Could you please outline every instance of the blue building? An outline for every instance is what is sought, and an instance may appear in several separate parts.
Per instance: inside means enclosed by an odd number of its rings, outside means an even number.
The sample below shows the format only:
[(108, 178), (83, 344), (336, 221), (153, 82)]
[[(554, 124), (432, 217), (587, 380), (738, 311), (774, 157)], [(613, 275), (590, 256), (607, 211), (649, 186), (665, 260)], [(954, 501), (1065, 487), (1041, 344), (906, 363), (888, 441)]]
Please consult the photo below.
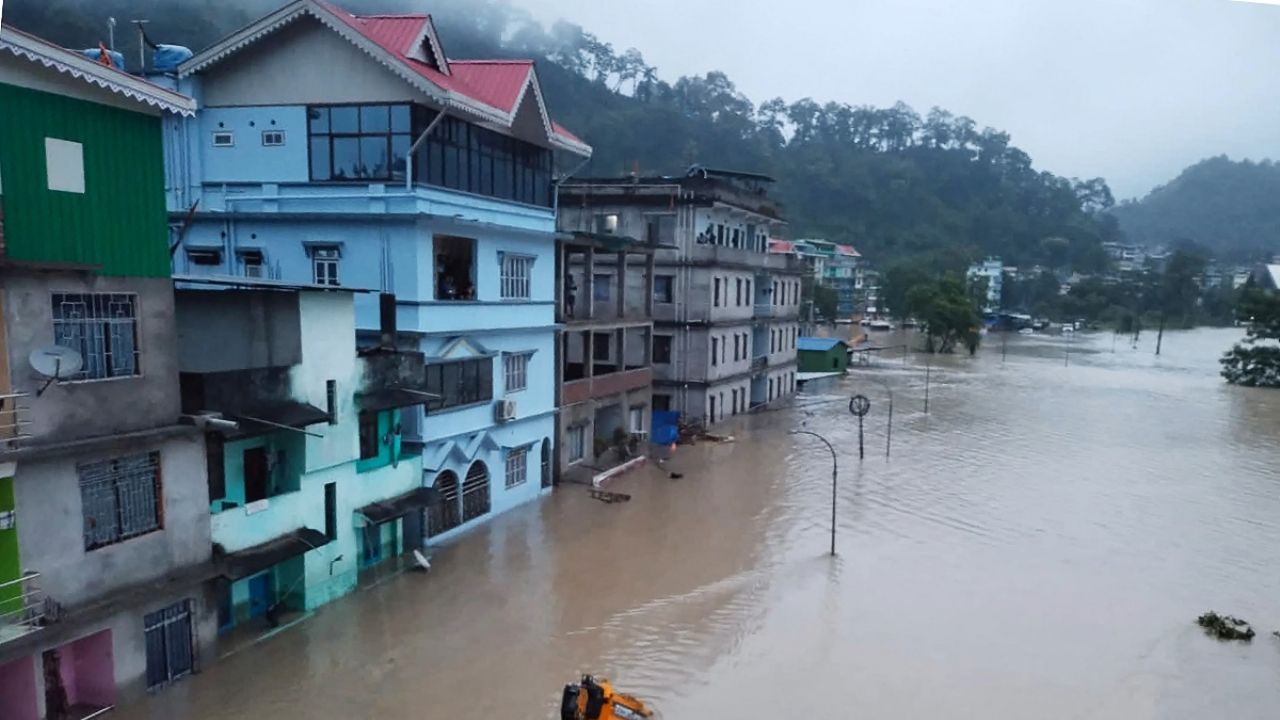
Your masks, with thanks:
[(361, 345), (377, 344), (388, 326), (398, 347), (423, 354), (428, 405), (400, 412), (402, 447), (421, 455), (424, 486), (437, 489), (442, 502), (427, 515), (426, 533), (434, 542), (535, 497), (550, 484), (555, 428), (555, 167), (575, 166), (590, 156), (591, 148), (549, 119), (533, 65), (527, 61), (464, 61), (447, 58), (428, 15), (358, 17), (318, 0), (296, 0), (180, 64), (176, 83), (199, 103), (195, 118), (171, 121), (165, 127), (169, 209), (175, 230), (174, 274), (204, 277), (234, 276), (376, 291), (355, 295), (355, 329)]

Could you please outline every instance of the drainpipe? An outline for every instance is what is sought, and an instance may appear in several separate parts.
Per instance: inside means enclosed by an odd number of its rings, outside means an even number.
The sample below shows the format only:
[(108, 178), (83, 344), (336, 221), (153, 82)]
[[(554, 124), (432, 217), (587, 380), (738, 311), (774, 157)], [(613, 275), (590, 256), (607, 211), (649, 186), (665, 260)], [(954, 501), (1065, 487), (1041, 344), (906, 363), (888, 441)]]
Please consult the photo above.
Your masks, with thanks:
[(442, 120), (446, 117), (446, 110), (442, 108), (434, 119), (429, 124), (411, 146), (406, 156), (406, 180), (405, 187), (406, 191), (411, 191), (413, 183), (413, 157), (416, 152), (439, 123)]

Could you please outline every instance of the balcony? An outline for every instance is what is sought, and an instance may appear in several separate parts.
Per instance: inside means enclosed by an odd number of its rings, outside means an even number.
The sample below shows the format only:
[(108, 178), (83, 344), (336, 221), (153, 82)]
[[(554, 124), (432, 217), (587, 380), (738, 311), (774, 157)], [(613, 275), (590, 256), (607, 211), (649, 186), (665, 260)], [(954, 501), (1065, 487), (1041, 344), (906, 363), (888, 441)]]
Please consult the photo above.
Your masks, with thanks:
[(0, 452), (14, 450), (21, 446), (22, 441), (32, 438), (28, 431), (30, 427), (30, 408), (24, 400), (29, 397), (29, 393), (0, 393)]
[(768, 302), (757, 302), (754, 306), (754, 316), (757, 318), (771, 318), (775, 316), (777, 309), (774, 305)]
[(323, 507), (314, 502), (308, 503), (306, 495), (299, 491), (293, 491), (220, 511), (210, 517), (212, 541), (222, 547), (225, 552), (232, 553), (265, 543), (287, 535), (308, 525), (324, 527)]
[(652, 383), (652, 368), (637, 368), (564, 383), (562, 391), (562, 403), (568, 405), (594, 398), (604, 397), (648, 386)]
[(39, 630), (45, 623), (45, 597), (37, 585), (39, 573), (29, 572), (16, 579), (0, 583), (0, 645)]
[(768, 366), (768, 355), (760, 355), (762, 356), (753, 357), (751, 363), (751, 372), (764, 371)]

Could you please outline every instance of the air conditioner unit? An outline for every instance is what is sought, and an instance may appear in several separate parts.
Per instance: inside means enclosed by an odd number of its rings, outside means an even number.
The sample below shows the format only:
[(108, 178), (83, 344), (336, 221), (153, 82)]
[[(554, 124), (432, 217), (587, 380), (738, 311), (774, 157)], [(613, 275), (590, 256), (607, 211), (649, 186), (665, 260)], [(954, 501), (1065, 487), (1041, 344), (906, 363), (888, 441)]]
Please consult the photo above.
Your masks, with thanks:
[(514, 399), (500, 399), (495, 406), (495, 420), (499, 422), (503, 422), (515, 419), (516, 413), (516, 403)]

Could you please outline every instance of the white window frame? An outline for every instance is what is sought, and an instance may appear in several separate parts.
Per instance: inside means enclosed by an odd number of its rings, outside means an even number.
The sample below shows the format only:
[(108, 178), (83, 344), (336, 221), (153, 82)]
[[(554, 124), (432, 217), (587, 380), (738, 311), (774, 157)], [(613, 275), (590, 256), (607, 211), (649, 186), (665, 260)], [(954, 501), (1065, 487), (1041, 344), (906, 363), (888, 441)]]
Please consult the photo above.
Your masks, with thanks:
[(566, 442), (568, 446), (568, 462), (573, 463), (578, 462), (583, 460), (585, 456), (586, 442), (586, 425), (575, 425), (568, 428), (566, 434)]
[(220, 130), (212, 132), (212, 147), (235, 147), (234, 133), (226, 130)]
[(339, 271), (339, 264), (342, 254), (337, 246), (314, 246), (310, 251), (313, 267), (313, 281), (315, 285), (340, 286)]
[(518, 353), (504, 353), (503, 358), (504, 382), (504, 393), (510, 394), (526, 390), (528, 385), (528, 368), (533, 352), (520, 352)]
[(646, 432), (644, 426), (644, 414), (645, 406), (641, 405), (636, 405), (628, 408), (628, 425), (630, 433), (642, 433)]
[(527, 300), (531, 298), (532, 276), (532, 268), (537, 256), (503, 252), (499, 252), (500, 282), (500, 299), (505, 300)]
[(505, 461), (505, 489), (511, 489), (527, 483), (529, 446), (507, 449)]
[[(285, 130), (263, 130), (261, 134), (261, 144), (266, 147), (279, 147), (285, 145)], [(273, 141), (269, 140), (269, 136), (279, 136)]]

